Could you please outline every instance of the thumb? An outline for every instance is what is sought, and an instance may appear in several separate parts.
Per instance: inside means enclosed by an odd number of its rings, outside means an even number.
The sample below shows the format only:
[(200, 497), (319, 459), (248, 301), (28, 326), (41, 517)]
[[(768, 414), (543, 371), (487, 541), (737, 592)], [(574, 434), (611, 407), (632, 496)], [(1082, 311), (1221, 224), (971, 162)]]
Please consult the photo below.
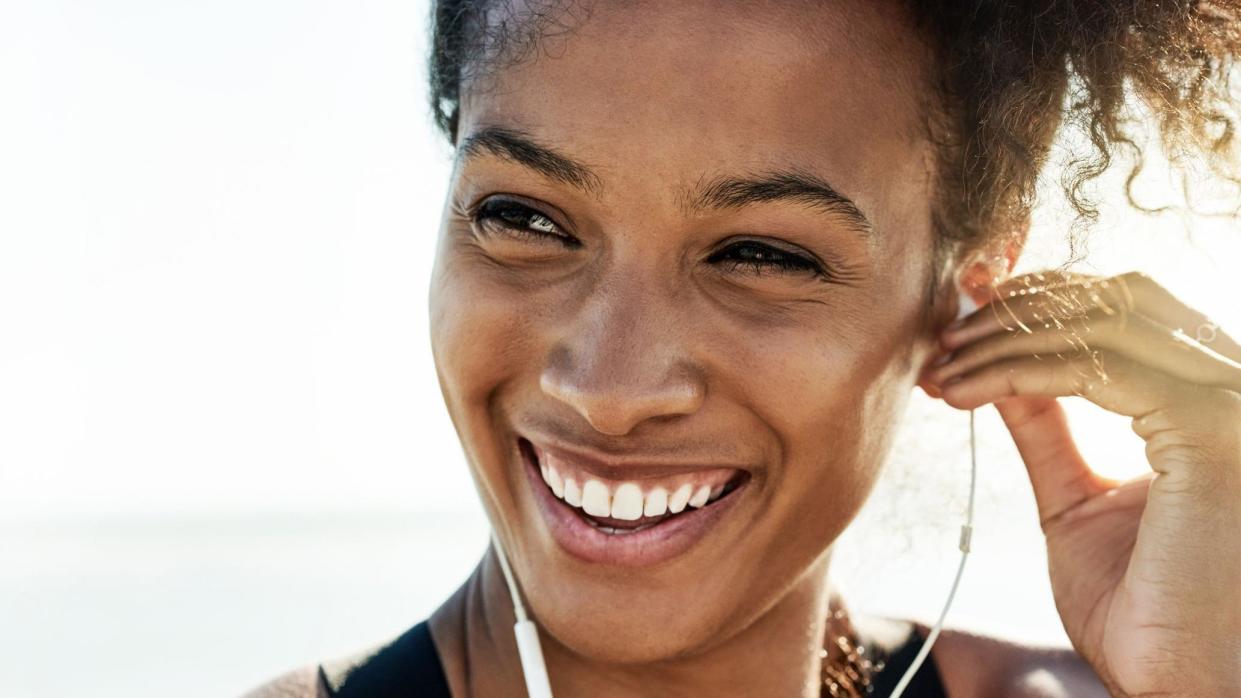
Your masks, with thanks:
[(1087, 499), (1110, 489), (1114, 483), (1094, 473), (1082, 457), (1071, 435), (1063, 407), (1056, 397), (1040, 396), (1014, 396), (994, 403), (1024, 462), (1032, 485), (1039, 513), (1040, 523), (1044, 529), (1049, 521)]

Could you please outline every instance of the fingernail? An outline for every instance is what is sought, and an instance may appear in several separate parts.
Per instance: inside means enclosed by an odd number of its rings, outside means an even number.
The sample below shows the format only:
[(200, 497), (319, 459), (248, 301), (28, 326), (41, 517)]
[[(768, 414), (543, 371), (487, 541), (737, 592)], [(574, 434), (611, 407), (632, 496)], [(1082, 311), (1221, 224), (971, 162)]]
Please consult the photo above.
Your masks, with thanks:
[(947, 324), (944, 329), (947, 333), (959, 329), (965, 325), (967, 317), (960, 317)]
[(934, 361), (930, 366), (935, 367), (941, 366), (949, 362), (953, 357), (953, 352), (947, 352)]

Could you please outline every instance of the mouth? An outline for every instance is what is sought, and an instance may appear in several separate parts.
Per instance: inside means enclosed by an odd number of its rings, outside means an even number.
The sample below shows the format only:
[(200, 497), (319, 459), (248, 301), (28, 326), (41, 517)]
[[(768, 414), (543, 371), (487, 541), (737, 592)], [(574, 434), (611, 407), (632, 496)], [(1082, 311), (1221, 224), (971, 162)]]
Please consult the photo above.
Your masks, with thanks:
[(680, 469), (633, 468), (625, 473), (628, 477), (606, 477), (559, 454), (540, 449), (524, 437), (517, 438), (517, 447), (539, 508), (554, 538), (568, 553), (588, 561), (629, 566), (652, 565), (684, 553), (717, 526), (743, 492), (751, 477), (748, 471), (733, 467)]

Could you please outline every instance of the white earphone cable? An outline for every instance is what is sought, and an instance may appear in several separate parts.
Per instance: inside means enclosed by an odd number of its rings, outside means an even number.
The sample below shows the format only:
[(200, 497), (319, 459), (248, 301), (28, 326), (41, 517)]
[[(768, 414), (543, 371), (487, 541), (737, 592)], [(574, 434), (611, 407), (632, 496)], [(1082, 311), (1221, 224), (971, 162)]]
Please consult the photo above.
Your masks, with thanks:
[(492, 531), (491, 538), (498, 557), (506, 584), (511, 596), (515, 615), (518, 622), (528, 620), (527, 614), (523, 603), (517, 590), (517, 586), (502, 546), (496, 533)]
[(959, 546), (962, 554), (956, 574), (951, 586), (950, 592), (937, 620), (912, 663), (888, 698), (900, 698), (900, 697), (929, 653), (942, 628), (943, 623), (958, 588), (970, 548), (970, 544), (973, 530), (973, 517), (977, 472), (974, 412), (973, 408), (969, 411), (971, 472), (966, 522), (961, 528)]
[(514, 631), (520, 660), (529, 698), (553, 698), (545, 662), (542, 654), (537, 627), (528, 617), (518, 591), (516, 583), (503, 548), (496, 533), (492, 530), (492, 542), (501, 566), (504, 577), (512, 598), (516, 620)]

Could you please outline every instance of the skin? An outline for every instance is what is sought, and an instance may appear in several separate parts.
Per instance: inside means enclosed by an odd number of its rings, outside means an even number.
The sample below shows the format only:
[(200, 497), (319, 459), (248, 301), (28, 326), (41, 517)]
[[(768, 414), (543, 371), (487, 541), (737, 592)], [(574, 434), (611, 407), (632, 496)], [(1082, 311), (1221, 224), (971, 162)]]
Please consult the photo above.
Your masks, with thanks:
[[(942, 344), (955, 358), (923, 376), (927, 386), (951, 405), (965, 409), (994, 402), (1027, 467), (1047, 542), (1050, 577), (1056, 604), (1071, 642), (1115, 696), (1231, 696), (1241, 694), (1241, 481), (1241, 345), (1148, 276), (1133, 272), (1114, 277), (1042, 274), (1017, 277), (992, 290), (990, 303), (941, 335)], [(1131, 417), (1133, 431), (1144, 440), (1151, 472), (1124, 482), (1097, 476), (1077, 451), (1058, 397), (1079, 396), (1113, 412)], [(1047, 321), (1052, 308), (1060, 310), (1056, 320)]]
[[(592, 169), (589, 192), (485, 149), (456, 161), (440, 232), (430, 295), (431, 338), (440, 386), (486, 510), (506, 550), (540, 634), (553, 687), (559, 695), (817, 695), (818, 652), (827, 636), (831, 545), (857, 514), (875, 482), (914, 384), (960, 408), (997, 402), (1031, 471), (1048, 537), (1057, 602), (1074, 645), (1115, 695), (1143, 695), (1170, 688), (1167, 680), (1141, 663), (1153, 653), (1164, 663), (1183, 658), (1191, 627), (1235, 649), (1236, 615), (1210, 616), (1212, 604), (1241, 604), (1227, 575), (1241, 572), (1235, 545), (1211, 560), (1194, 529), (1239, 531), (1238, 446), (1219, 420), (1219, 447), (1173, 449), (1175, 462), (1212, 460), (1192, 467), (1153, 458), (1155, 470), (1181, 471), (1158, 506), (1141, 511), (1142, 484), (1106, 500), (1111, 484), (1085, 474), (1053, 400), (1075, 386), (1038, 379), (1039, 366), (1005, 364), (1030, 346), (995, 343), (954, 386), (928, 366), (944, 352), (1009, 334), (974, 317), (973, 333), (954, 345), (939, 334), (956, 309), (950, 275), (931, 276), (931, 152), (919, 129), (927, 55), (914, 32), (889, 3), (635, 3), (598, 4), (588, 20), (530, 59), (506, 68), (464, 94), (459, 131), (462, 139), (497, 126), (576, 159)], [(545, 528), (514, 446), (518, 434), (552, 435), (597, 451), (745, 465), (752, 477), (730, 515), (688, 552), (662, 564), (634, 570), (587, 564), (560, 549)], [(490, 553), (465, 585), (432, 617), (432, 633), (457, 695), (509, 695), (522, 679), (511, 639), (512, 608)], [(716, 177), (790, 169), (812, 173), (857, 204), (870, 222), (867, 234), (846, 216), (789, 199), (692, 214), (683, 209), (687, 191)], [(829, 279), (803, 269), (733, 267), (742, 240), (823, 260)], [(527, 207), (524, 228), (472, 220), (481, 203), (498, 198)], [(1198, 658), (1192, 685), (1220, 689), (1233, 675)], [(994, 299), (993, 270), (968, 268), (978, 302)], [(1236, 394), (1212, 387), (1211, 405), (1235, 409)], [(985, 694), (953, 673), (954, 696)], [(1168, 389), (1168, 383), (1135, 378), (1134, 392)], [(966, 656), (944, 639), (936, 657)], [(1189, 484), (1187, 471), (1226, 473)], [(1117, 410), (1121, 396), (1095, 400)], [(1160, 402), (1127, 402), (1158, 412)], [(1093, 601), (1108, 594), (1106, 613)], [(1090, 555), (1102, 545), (1115, 556)], [(1020, 249), (1007, 249), (1009, 269)]]
[[(824, 634), (830, 545), (856, 515), (874, 483), (919, 368), (935, 346), (925, 315), (930, 278), (929, 161), (920, 133), (915, 82), (922, 54), (887, 8), (865, 5), (780, 12), (703, 2), (604, 6), (554, 53), (502, 71), (491, 90), (464, 99), (460, 130), (463, 138), (489, 125), (521, 130), (594, 168), (601, 183), (596, 197), (538, 175), (513, 161), (489, 155), (457, 163), (443, 220), (430, 297), (432, 343), (441, 387), (480, 492), (541, 628), (549, 671), (565, 695), (649, 695), (655, 691), (811, 694)], [(662, 455), (698, 462), (745, 464), (753, 478), (729, 517), (683, 556), (640, 571), (599, 568), (567, 555), (546, 532), (513, 447), (517, 434), (534, 430), (610, 452)], [(812, 172), (855, 201), (875, 228), (868, 236), (839, 214), (787, 200), (689, 216), (677, 196), (706, 178), (793, 168)], [(523, 239), (473, 226), (466, 209), (497, 194), (518, 195), (581, 244), (573, 249), (557, 239)], [(743, 238), (833, 261), (831, 283), (805, 271), (736, 269), (712, 257)], [(491, 572), (482, 580), (492, 607), (505, 608), (504, 591)], [(496, 638), (507, 637), (511, 621), (481, 621)], [(481, 675), (473, 695), (492, 694)], [(875, 90), (851, 89), (860, 80)]]

